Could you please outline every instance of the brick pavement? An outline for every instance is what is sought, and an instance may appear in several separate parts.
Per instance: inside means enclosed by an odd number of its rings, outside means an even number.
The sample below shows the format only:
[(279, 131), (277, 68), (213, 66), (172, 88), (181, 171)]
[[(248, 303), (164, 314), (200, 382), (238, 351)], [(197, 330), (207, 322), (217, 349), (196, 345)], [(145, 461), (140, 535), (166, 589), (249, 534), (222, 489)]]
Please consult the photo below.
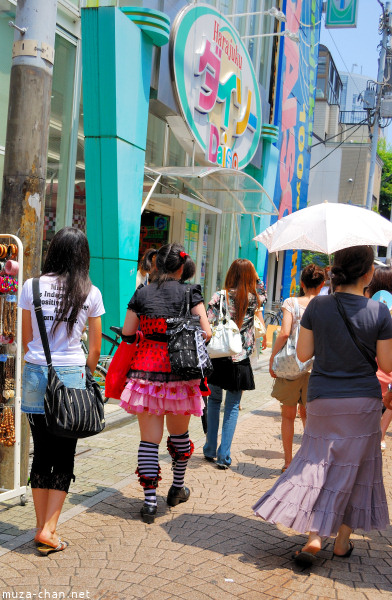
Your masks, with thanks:
[[(186, 481), (192, 491), (189, 502), (172, 509), (165, 504), (165, 496), (171, 482), (170, 465), (162, 443), (162, 481), (158, 490), (158, 516), (154, 525), (145, 525), (138, 517), (143, 495), (134, 475), (138, 437), (137, 424), (128, 421), (80, 444), (75, 470), (77, 479), (64, 510), (59, 533), (72, 544), (66, 551), (46, 557), (37, 556), (29, 529), (34, 522), (31, 502), (23, 508), (9, 501), (0, 512), (0, 600), (7, 591), (17, 598), (88, 598), (99, 600), (131, 600), (137, 598), (152, 600), (230, 600), (236, 598), (249, 600), (278, 599), (379, 599), (392, 597), (392, 529), (367, 535), (358, 533), (354, 536), (355, 550), (349, 559), (332, 559), (332, 544), (327, 540), (316, 567), (300, 570), (289, 558), (294, 551), (306, 538), (280, 526), (269, 525), (253, 516), (250, 507), (278, 476), (283, 459), (279, 434), (280, 423), (278, 403), (270, 398), (271, 381), (267, 373), (257, 372), (257, 391), (245, 393), (233, 446), (233, 469), (223, 472), (202, 459), (203, 436), (199, 418), (191, 421), (191, 434), (197, 448), (189, 466)], [(384, 469), (388, 500), (392, 502), (392, 468), (389, 464), (392, 454), (389, 448), (385, 454)], [(301, 423), (297, 418), (295, 444), (300, 443)], [(387, 444), (392, 448), (392, 433)]]

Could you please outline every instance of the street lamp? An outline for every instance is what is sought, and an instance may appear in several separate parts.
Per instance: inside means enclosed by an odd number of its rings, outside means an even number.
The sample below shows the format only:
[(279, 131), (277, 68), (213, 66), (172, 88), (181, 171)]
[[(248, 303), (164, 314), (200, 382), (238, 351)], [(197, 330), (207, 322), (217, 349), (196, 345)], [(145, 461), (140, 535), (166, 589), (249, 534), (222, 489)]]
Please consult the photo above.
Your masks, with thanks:
[[(284, 23), (288, 21), (287, 20), (285, 14), (281, 11), (275, 7), (271, 7), (269, 10), (265, 11), (248, 12), (238, 13), (227, 15), (228, 18), (243, 17), (258, 15), (262, 15), (271, 16), (275, 18), (279, 21)], [(298, 34), (286, 30), (279, 32), (267, 33), (252, 35), (241, 36), (242, 40), (256, 38), (278, 36), (283, 36), (297, 43), (300, 41)]]
[(299, 35), (288, 30), (285, 30), (280, 32), (266, 33), (253, 35), (241, 36), (241, 39), (258, 38), (264, 37), (281, 36), (287, 37), (289, 39), (297, 43), (299, 43), (300, 40)]
[(230, 18), (247, 16), (262, 15), (266, 15), (274, 17), (279, 21), (282, 22), (286, 22), (286, 17), (284, 13), (275, 7), (273, 7), (266, 11), (260, 11), (243, 13), (239, 13), (228, 15), (226, 16)]

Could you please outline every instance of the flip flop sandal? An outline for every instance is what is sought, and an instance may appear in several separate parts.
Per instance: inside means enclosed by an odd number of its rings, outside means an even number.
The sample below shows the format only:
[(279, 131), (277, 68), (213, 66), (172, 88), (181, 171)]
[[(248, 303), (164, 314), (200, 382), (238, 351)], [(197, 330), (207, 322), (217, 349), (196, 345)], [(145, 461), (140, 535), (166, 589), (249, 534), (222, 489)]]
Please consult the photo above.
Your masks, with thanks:
[(341, 555), (335, 554), (333, 551), (333, 557), (341, 558), (345, 558), (350, 556), (352, 554), (354, 547), (353, 541), (349, 540), (349, 548), (347, 552), (345, 554)]
[(298, 564), (302, 566), (309, 566), (313, 565), (316, 561), (317, 559), (317, 555), (309, 552), (303, 551), (302, 550), (296, 552), (292, 555), (292, 559)]
[(37, 546), (37, 550), (42, 554), (46, 556), (48, 556), (50, 553), (63, 551), (64, 550), (68, 547), (69, 543), (60, 539), (59, 538), (59, 543), (56, 548), (47, 544), (43, 544), (39, 546)]
[[(36, 537), (38, 534), (38, 529), (36, 532), (36, 535), (34, 539), (34, 544), (36, 547), (44, 545), (43, 544), (43, 543), (39, 541)], [(40, 533), (42, 530), (42, 528), (40, 528)]]

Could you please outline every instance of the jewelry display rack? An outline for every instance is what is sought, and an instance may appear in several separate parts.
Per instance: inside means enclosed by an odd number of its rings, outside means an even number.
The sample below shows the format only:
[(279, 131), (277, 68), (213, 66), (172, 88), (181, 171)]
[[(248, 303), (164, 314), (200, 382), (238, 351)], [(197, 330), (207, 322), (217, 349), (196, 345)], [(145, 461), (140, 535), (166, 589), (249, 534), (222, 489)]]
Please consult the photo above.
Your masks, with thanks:
[[(21, 463), (21, 408), (22, 334), (22, 309), (18, 307), (23, 281), (23, 245), (19, 238), (10, 234), (0, 234), (0, 251), (4, 245), (9, 249), (6, 258), (14, 258), (14, 261), (8, 261), (8, 272), (15, 276), (14, 270), (17, 274), (17, 291), (15, 280), (5, 272), (5, 277), (1, 279), (2, 270), (0, 276), (1, 311), (0, 324), (1, 329), (0, 335), (4, 338), (4, 334), (9, 336), (10, 322), (15, 335), (11, 342), (3, 344), (3, 338), (0, 343), (5, 348), (6, 354), (0, 354), (4, 366), (5, 378), (3, 382), (4, 387), (0, 392), (2, 396), (0, 400), (0, 444), (13, 447), (13, 489), (3, 488), (0, 480), (0, 502), (20, 496), (20, 505), (26, 505), (26, 485), (22, 486), (20, 473)], [(7, 296), (3, 296), (6, 292), (7, 285), (11, 285), (10, 292), (14, 305), (7, 307), (8, 312), (4, 311), (4, 306), (7, 302)], [(10, 380), (7, 376), (8, 361), (13, 367), (13, 394), (9, 384)], [(10, 255), (16, 245), (17, 251)], [(14, 321), (16, 316), (16, 325)]]

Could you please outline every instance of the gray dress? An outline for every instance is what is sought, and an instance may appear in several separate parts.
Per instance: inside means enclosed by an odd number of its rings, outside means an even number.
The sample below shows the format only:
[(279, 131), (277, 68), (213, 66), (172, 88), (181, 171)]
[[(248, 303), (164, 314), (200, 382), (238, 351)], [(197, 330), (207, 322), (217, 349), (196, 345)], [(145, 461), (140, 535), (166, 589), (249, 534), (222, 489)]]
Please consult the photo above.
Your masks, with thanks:
[[(380, 423), (382, 407), (380, 386), (374, 371), (352, 340), (338, 312), (333, 295), (314, 298), (307, 308), (301, 323), (305, 328), (313, 330), (315, 343), (315, 360), (308, 387), (307, 420), (301, 446), (289, 467), (253, 507), (254, 514), (272, 523), (280, 523), (301, 533), (312, 531), (322, 536), (336, 535), (340, 525), (344, 524), (354, 529), (370, 530), (385, 528), (389, 523), (388, 509), (382, 476), (381, 438)], [(359, 296), (340, 294), (342, 302), (359, 338), (375, 357), (377, 339), (392, 339), (392, 321), (386, 306)]]

